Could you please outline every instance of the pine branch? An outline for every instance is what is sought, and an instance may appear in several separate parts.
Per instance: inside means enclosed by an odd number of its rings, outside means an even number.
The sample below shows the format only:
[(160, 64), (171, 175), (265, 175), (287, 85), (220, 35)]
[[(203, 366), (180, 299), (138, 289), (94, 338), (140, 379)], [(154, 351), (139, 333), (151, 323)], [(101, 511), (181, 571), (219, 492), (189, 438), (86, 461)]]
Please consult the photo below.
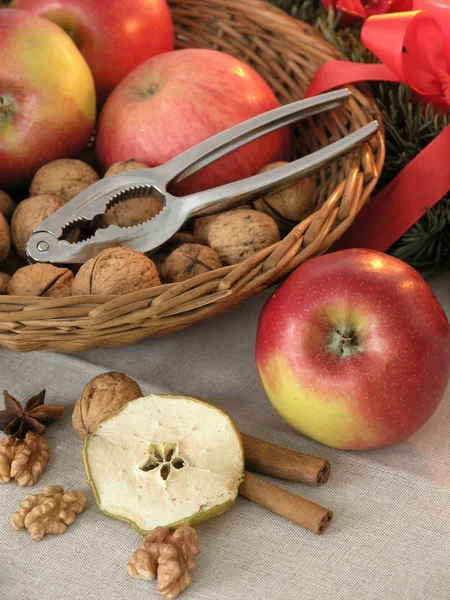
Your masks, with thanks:
[(433, 272), (439, 268), (450, 269), (450, 196), (440, 201), (432, 210), (428, 209), (426, 213), (394, 246), (390, 251), (393, 255), (407, 262), (420, 271)]
[[(368, 83), (375, 98), (382, 115), (386, 136), (386, 158), (381, 178), (377, 190), (381, 189), (399, 173), (416, 155), (450, 123), (450, 117), (414, 101), (410, 88), (404, 85), (380, 83)], [(450, 194), (429, 210), (389, 251), (418, 269), (428, 271), (443, 268), (450, 268)], [(377, 58), (363, 46), (360, 40), (360, 27), (339, 29), (339, 17), (331, 11), (326, 15), (321, 5), (314, 0), (296, 1), (290, 0), (272, 0), (292, 15), (314, 25), (328, 42), (334, 46), (351, 61), (369, 63), (377, 62)]]

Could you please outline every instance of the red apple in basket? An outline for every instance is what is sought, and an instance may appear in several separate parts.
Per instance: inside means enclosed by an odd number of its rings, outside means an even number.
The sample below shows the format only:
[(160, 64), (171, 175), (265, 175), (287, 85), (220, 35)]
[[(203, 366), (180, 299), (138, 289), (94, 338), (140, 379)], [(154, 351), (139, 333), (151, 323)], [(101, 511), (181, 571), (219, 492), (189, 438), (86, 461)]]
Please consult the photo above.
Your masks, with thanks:
[(96, 115), (95, 91), (92, 75), (84, 59), (68, 35), (55, 25), (44, 19), (24, 11), (7, 8), (0, 10), (0, 188), (26, 185), (40, 166), (54, 159), (79, 155), (90, 139)]
[(85, 58), (93, 74), (99, 101), (103, 102), (112, 89), (131, 71), (142, 62), (155, 55), (173, 49), (174, 45), (173, 21), (166, 0), (14, 0), (13, 7), (27, 10), (49, 19), (59, 25), (69, 33)]
[[(264, 80), (250, 67), (228, 54), (206, 49), (184, 49), (162, 54), (142, 64), (130, 74), (115, 88), (102, 109), (99, 120), (96, 151), (101, 164), (105, 169), (113, 163), (133, 158), (150, 166), (158, 166), (203, 140), (238, 123), (279, 106), (276, 97)], [(213, 187), (252, 175), (268, 163), (290, 158), (290, 143), (288, 130), (284, 128), (244, 146), (206, 167), (177, 186), (177, 192), (181, 194)]]
[(262, 383), (274, 407), (287, 422), (308, 436), (327, 445), (348, 450), (370, 449), (387, 446), (405, 439), (418, 430), (431, 416), (444, 394), (450, 375), (450, 326), (445, 313), (430, 288), (418, 273), (406, 264), (390, 256), (374, 251), (355, 249), (328, 254), (305, 263), (290, 275), (267, 301), (259, 320), (256, 345), (256, 364)]

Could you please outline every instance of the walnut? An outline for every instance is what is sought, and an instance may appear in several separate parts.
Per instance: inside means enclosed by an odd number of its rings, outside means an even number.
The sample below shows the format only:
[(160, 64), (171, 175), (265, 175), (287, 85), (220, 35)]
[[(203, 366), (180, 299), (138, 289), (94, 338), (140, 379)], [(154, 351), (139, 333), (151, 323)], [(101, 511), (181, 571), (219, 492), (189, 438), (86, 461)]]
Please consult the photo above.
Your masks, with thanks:
[[(193, 233), (196, 242), (202, 244), (206, 244), (208, 230), (210, 225), (219, 215), (218, 213), (214, 215), (209, 215), (204, 217), (200, 217), (194, 220)], [(233, 211), (226, 211), (220, 214), (224, 214)]]
[(136, 291), (160, 285), (160, 280), (156, 267), (152, 261), (142, 253), (126, 248), (117, 247), (104, 250), (94, 258), (85, 263), (80, 269), (74, 279), (72, 289), (72, 295), (79, 295), (111, 294), (122, 295)]
[(11, 477), (14, 477), (20, 487), (35, 485), (39, 477), (47, 465), (49, 460), (48, 445), (44, 438), (39, 435), (29, 432), (23, 440), (16, 441), (15, 454), (11, 466)]
[(63, 487), (53, 485), (42, 489), (40, 494), (28, 495), (20, 504), (16, 513), (12, 514), (11, 521), (12, 529), (19, 530), (26, 528), (32, 540), (39, 541), (47, 534), (63, 534), (75, 520), (76, 515), (82, 512), (86, 503), (86, 497), (82, 493), (77, 491), (64, 493)]
[(11, 276), (10, 275), (6, 273), (0, 272), (0, 295), (5, 295), (9, 292), (7, 292), (8, 284), (11, 278)]
[(21, 202), (15, 211), (13, 215), (11, 227), (12, 239), (15, 248), (19, 255), (25, 258), (26, 254), (25, 250), (27, 242), (36, 228), (51, 215), (55, 213), (62, 206), (62, 202), (55, 196), (45, 195), (28, 198)]
[(199, 554), (198, 539), (196, 531), (190, 527), (181, 527), (171, 534), (166, 527), (157, 527), (149, 533), (128, 562), (127, 567), (128, 574), (137, 579), (152, 580), (157, 576), (158, 584), (158, 590), (166, 600), (173, 600), (190, 585), (191, 581), (190, 571), (195, 567), (193, 557)]
[[(114, 224), (120, 227), (130, 227), (147, 221), (160, 212), (164, 205), (159, 196), (155, 194), (148, 197), (137, 197), (117, 204), (108, 209), (105, 214), (103, 220), (104, 227)], [(145, 169), (149, 167), (143, 163), (131, 159), (126, 161), (116, 163), (110, 166), (104, 176), (105, 178), (109, 176), (134, 170)]]
[(25, 296), (58, 297), (65, 297), (71, 295), (71, 288), (74, 277), (72, 272), (66, 268), (59, 268), (50, 264), (37, 263), (20, 268), (12, 277), (8, 285), (8, 294), (12, 295)]
[(0, 484), (6, 483), (10, 481), (11, 477), (11, 465), (15, 455), (16, 449), (16, 441), (13, 435), (9, 435), (0, 441)]
[(198, 218), (194, 220), (193, 234), (195, 241), (201, 244), (207, 244), (207, 233), (210, 225), (216, 218), (222, 214), (229, 213), (233, 213), (238, 210), (245, 210), (252, 209), (252, 205), (245, 204), (231, 210), (226, 211), (222, 213), (218, 213)]
[(8, 220), (10, 219), (13, 213), (16, 208), (15, 204), (7, 193), (1, 190), (0, 191), (0, 213), (2, 213), (4, 217)]
[(52, 161), (41, 167), (36, 173), (32, 181), (29, 191), (31, 196), (50, 195), (58, 197), (64, 204), (88, 187), (100, 179), (96, 172), (87, 164), (79, 160), (66, 158)]
[(0, 214), (0, 263), (4, 261), (7, 257), (9, 253), (11, 245), (11, 238), (9, 226), (5, 218), (1, 212)]
[(152, 255), (152, 259), (156, 266), (161, 279), (161, 281), (167, 281), (165, 270), (166, 259), (174, 250), (184, 244), (194, 243), (195, 241), (193, 234), (186, 232), (179, 232), (174, 234), (166, 244), (160, 248), (156, 254)]
[(135, 170), (146, 169), (150, 167), (144, 163), (140, 162), (133, 159), (128, 160), (114, 163), (108, 168), (104, 175), (105, 178), (116, 174), (127, 172)]
[(228, 211), (221, 214), (208, 224), (206, 238), (206, 244), (216, 251), (223, 264), (232, 265), (243, 261), (262, 249), (280, 241), (280, 232), (274, 220), (266, 214), (253, 210), (237, 210), (235, 211)]
[(164, 269), (167, 280), (171, 282), (180, 282), (223, 266), (216, 252), (209, 247), (198, 244), (184, 244), (172, 252), (168, 257), (165, 263)]
[(34, 485), (47, 465), (49, 457), (48, 449), (48, 445), (44, 438), (34, 433), (28, 433), (24, 440), (16, 440), (12, 434), (0, 441), (0, 483), (7, 483), (10, 479), (15, 478), (20, 487)]
[(95, 429), (100, 422), (116, 413), (122, 406), (131, 400), (139, 398), (143, 396), (141, 389), (137, 383), (122, 373), (118, 372), (106, 372), (92, 379), (85, 387), (81, 395), (76, 402), (72, 416), (72, 421), (73, 427), (79, 437), (84, 438)]
[[(307, 215), (313, 204), (315, 189), (314, 179), (311, 177), (305, 177), (296, 183), (288, 187), (281, 191), (269, 194), (253, 203), (256, 209), (272, 216), (278, 216), (285, 220), (295, 223), (299, 222)], [(274, 162), (261, 169), (260, 173), (266, 172), (287, 164), (286, 162)]]

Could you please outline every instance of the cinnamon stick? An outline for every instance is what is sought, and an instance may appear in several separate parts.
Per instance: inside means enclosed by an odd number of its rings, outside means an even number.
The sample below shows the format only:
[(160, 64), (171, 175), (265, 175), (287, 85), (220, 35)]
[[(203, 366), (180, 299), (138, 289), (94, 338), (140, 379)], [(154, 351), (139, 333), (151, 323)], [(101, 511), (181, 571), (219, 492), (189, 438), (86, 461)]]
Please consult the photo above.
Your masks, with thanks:
[(247, 472), (245, 472), (244, 480), (240, 486), (238, 493), (273, 512), (286, 518), (300, 526), (316, 534), (320, 535), (330, 523), (333, 516), (333, 512), (323, 507), (263, 480), (257, 476)]
[(280, 447), (246, 434), (241, 434), (244, 448), (245, 463), (248, 470), (262, 473), (283, 479), (307, 483), (316, 486), (323, 484), (328, 480), (330, 473), (330, 465), (327, 460), (304, 454)]

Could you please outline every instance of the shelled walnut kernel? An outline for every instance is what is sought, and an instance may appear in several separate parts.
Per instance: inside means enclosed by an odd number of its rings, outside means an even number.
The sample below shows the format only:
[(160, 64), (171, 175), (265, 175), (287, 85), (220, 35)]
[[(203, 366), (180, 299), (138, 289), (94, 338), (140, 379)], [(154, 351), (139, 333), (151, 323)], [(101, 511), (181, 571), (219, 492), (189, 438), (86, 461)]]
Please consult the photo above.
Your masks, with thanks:
[(61, 486), (51, 485), (45, 488), (38, 494), (28, 495), (20, 504), (17, 511), (11, 516), (11, 526), (16, 530), (27, 529), (32, 540), (38, 541), (48, 534), (63, 534), (75, 520), (77, 515), (83, 511), (86, 503), (86, 498), (84, 494), (77, 491), (65, 492)]

